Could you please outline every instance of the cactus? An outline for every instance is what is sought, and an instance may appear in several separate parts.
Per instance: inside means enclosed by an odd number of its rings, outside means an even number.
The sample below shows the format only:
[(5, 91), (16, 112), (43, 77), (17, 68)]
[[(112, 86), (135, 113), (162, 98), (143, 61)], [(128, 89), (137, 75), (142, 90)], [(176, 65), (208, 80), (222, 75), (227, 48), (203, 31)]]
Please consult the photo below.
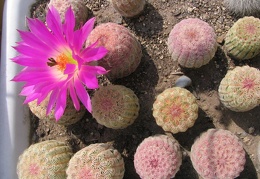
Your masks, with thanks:
[(76, 23), (76, 27), (78, 27), (86, 22), (88, 17), (88, 9), (82, 0), (50, 0), (50, 1), (46, 7), (54, 6), (57, 10), (59, 13), (63, 23), (65, 18), (65, 13), (69, 7), (71, 7), (75, 15)]
[(239, 60), (251, 59), (260, 53), (260, 19), (256, 18), (252, 17), (245, 17), (240, 19), (236, 22), (234, 24), (229, 30), (226, 35), (225, 40), (225, 47), (229, 55)]
[(156, 121), (156, 123), (164, 129), (164, 131), (168, 131), (173, 133), (184, 132), (189, 128), (193, 126), (198, 116), (198, 107), (195, 96), (187, 90), (183, 88), (178, 87), (174, 87), (172, 88), (167, 89), (157, 96), (156, 100), (153, 105), (153, 115)]
[(146, 0), (110, 0), (112, 4), (116, 11), (122, 15), (122, 16), (132, 18), (130, 17), (134, 17), (140, 14), (143, 10), (146, 2), (144, 1)]
[(155, 136), (152, 136), (145, 139), (138, 147), (134, 156), (134, 164), (136, 171), (142, 179), (168, 179), (173, 178), (178, 171), (182, 162), (182, 155), (179, 144), (174, 138), (166, 135), (159, 135)]
[(197, 139), (195, 141), (191, 148), (191, 152), (190, 155), (193, 166), (200, 176), (206, 179), (232, 179), (238, 177), (243, 170), (246, 161), (245, 154), (242, 144), (237, 137), (228, 130), (218, 129), (210, 129), (206, 132), (205, 132)]
[(224, 0), (224, 4), (228, 9), (230, 11), (234, 14), (240, 16), (252, 16), (250, 15), (260, 16), (260, 1), (258, 0)]
[(129, 30), (123, 26), (113, 23), (103, 23), (96, 27), (90, 34), (86, 43), (88, 45), (93, 43), (98, 42), (98, 46), (104, 46), (109, 52), (103, 59), (98, 61), (99, 65), (103, 67), (108, 70), (107, 76), (113, 79), (120, 78), (127, 76), (134, 72), (138, 66), (141, 60), (142, 54), (141, 45), (133, 34), (131, 34)]
[(48, 95), (38, 106), (37, 101), (38, 100), (31, 101), (33, 102), (28, 103), (30, 109), (32, 113), (36, 116), (41, 120), (46, 120), (57, 123), (58, 124), (67, 126), (75, 123), (79, 121), (84, 115), (86, 110), (83, 107), (78, 111), (75, 109), (72, 101), (69, 97), (67, 100), (67, 103), (66, 108), (62, 117), (57, 121), (56, 121), (54, 113), (54, 110), (51, 111), (50, 114), (46, 115), (46, 112), (49, 100), (50, 97)]
[(224, 106), (233, 111), (239, 112), (243, 112), (248, 111), (252, 109), (260, 104), (260, 71), (257, 69), (252, 67), (246, 66), (242, 66), (244, 67), (236, 67), (235, 69), (228, 71), (226, 75), (222, 80), (219, 87), (218, 91), (220, 100)]
[(213, 28), (207, 23), (199, 19), (195, 18), (189, 18), (183, 20), (175, 25), (171, 31), (169, 35), (167, 45), (168, 45), (168, 49), (170, 53), (173, 60), (178, 62), (182, 67), (189, 68), (198, 68), (206, 64), (214, 57), (217, 47), (216, 35)]
[(138, 116), (139, 108), (139, 101), (137, 97), (132, 90), (128, 88), (121, 85), (110, 85), (108, 86), (102, 87), (101, 86), (99, 90), (95, 92), (93, 97), (92, 98), (92, 106), (93, 110), (92, 114), (99, 124), (101, 124), (109, 128), (117, 129), (121, 129), (131, 125)]
[(66, 170), (69, 161), (73, 154), (71, 148), (64, 143), (59, 141), (53, 140), (41, 142), (32, 145), (23, 152), (20, 156), (18, 160), (17, 169), (18, 179), (37, 179), (62, 179), (66, 178)]
[(122, 158), (120, 153), (109, 144), (107, 143), (95, 143), (97, 144), (92, 144), (84, 148), (79, 151), (73, 156), (69, 162), (69, 165), (66, 171), (67, 175), (68, 175), (67, 179), (80, 179), (84, 178), (91, 179), (122, 179), (124, 175), (124, 171), (125, 171), (123, 158)]

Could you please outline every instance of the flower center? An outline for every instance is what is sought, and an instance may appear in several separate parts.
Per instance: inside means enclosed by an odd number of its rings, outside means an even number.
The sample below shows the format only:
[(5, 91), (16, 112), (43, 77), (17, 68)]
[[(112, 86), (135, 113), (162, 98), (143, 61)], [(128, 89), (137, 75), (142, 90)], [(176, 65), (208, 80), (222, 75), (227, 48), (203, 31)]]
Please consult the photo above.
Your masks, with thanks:
[(71, 54), (67, 54), (63, 53), (59, 55), (54, 59), (55, 58), (51, 58), (47, 59), (51, 62), (47, 62), (47, 65), (51, 67), (56, 66), (57, 66), (58, 70), (62, 71), (62, 72), (66, 69), (66, 65), (69, 64), (75, 64), (76, 66), (77, 62), (75, 59), (74, 60)]

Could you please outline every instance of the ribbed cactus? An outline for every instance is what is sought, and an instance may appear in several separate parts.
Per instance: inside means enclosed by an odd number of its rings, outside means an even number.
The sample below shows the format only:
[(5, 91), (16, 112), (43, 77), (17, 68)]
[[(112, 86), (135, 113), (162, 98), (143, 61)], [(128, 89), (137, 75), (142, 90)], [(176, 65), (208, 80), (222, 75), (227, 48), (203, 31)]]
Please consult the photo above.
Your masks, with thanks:
[(54, 110), (51, 111), (50, 114), (46, 115), (46, 112), (49, 100), (49, 96), (48, 95), (38, 106), (37, 104), (37, 100), (31, 101), (33, 102), (28, 103), (30, 109), (33, 114), (37, 116), (40, 120), (46, 120), (54, 122), (61, 125), (68, 125), (73, 124), (79, 121), (84, 115), (86, 110), (85, 110), (83, 106), (79, 111), (76, 110), (71, 99), (69, 98), (67, 99), (67, 103), (66, 108), (62, 117), (57, 121), (56, 121), (54, 113)]
[(168, 131), (173, 133), (184, 132), (189, 128), (193, 126), (198, 116), (198, 105), (196, 101), (196, 99), (192, 93), (187, 90), (183, 88), (178, 87), (175, 87), (167, 89), (157, 96), (156, 100), (153, 105), (153, 115), (156, 121), (156, 123), (164, 129), (164, 131)]
[(244, 67), (236, 67), (235, 69), (228, 71), (226, 75), (222, 80), (219, 87), (218, 91), (220, 100), (224, 106), (233, 111), (240, 112), (248, 111), (252, 109), (260, 104), (260, 72), (257, 68), (246, 66), (242, 66)]
[(155, 136), (152, 136), (145, 139), (138, 147), (134, 156), (134, 164), (136, 171), (142, 179), (168, 179), (173, 178), (178, 171), (182, 162), (182, 155), (179, 144), (174, 138), (166, 135), (159, 135)]
[(236, 22), (234, 24), (229, 30), (226, 35), (225, 40), (225, 47), (229, 55), (239, 60), (243, 60), (252, 58), (259, 54), (260, 52), (260, 19), (256, 18), (252, 17), (245, 17), (240, 19)]
[(116, 11), (120, 13), (122, 16), (127, 17), (134, 17), (140, 14), (143, 10), (146, 2), (144, 1), (146, 0), (110, 0), (112, 4)]
[(98, 46), (104, 46), (108, 51), (107, 55), (103, 59), (98, 61), (99, 65), (104, 67), (105, 69), (109, 70), (107, 76), (113, 79), (120, 78), (127, 76), (134, 72), (138, 66), (141, 60), (142, 56), (142, 51), (141, 46), (139, 42), (133, 34), (131, 34), (129, 30), (123, 26), (113, 23), (103, 23), (96, 27), (90, 34), (86, 42), (88, 45), (93, 43), (98, 42)]
[(58, 141), (54, 140), (50, 140), (48, 141), (41, 142), (32, 145), (28, 148), (20, 155), (17, 166), (17, 173), (19, 179), (62, 179), (66, 178), (66, 170), (69, 161), (73, 154), (72, 149), (63, 142)]
[(120, 85), (110, 85), (108, 86), (100, 87), (100, 89), (95, 92), (93, 97), (92, 98), (92, 106), (93, 110), (92, 114), (99, 124), (101, 124), (109, 128), (117, 129), (121, 129), (131, 125), (138, 116), (139, 108), (139, 101), (137, 97), (132, 90), (124, 86)]
[(245, 152), (243, 148), (242, 144), (237, 137), (228, 130), (218, 129), (210, 129), (204, 133), (197, 139), (195, 141), (191, 148), (191, 159), (193, 166), (198, 173), (205, 179), (233, 179), (239, 176), (242, 171), (243, 171), (246, 160), (245, 156)]
[(123, 158), (122, 158), (120, 153), (109, 144), (107, 143), (95, 143), (97, 144), (92, 144), (84, 148), (79, 151), (73, 156), (69, 162), (69, 165), (66, 171), (67, 175), (68, 175), (67, 179), (118, 179), (122, 179), (124, 175), (124, 171), (125, 171)]
[(207, 23), (199, 19), (195, 18), (189, 18), (183, 20), (175, 25), (171, 31), (169, 35), (167, 45), (168, 45), (168, 49), (173, 60), (178, 62), (182, 67), (191, 68), (198, 68), (208, 63), (214, 56), (217, 49), (217, 45), (216, 36), (214, 29)]
[(258, 0), (224, 0), (224, 3), (228, 10), (232, 12), (233, 14), (241, 16), (246, 16), (255, 15), (259, 17), (260, 15), (260, 1)]

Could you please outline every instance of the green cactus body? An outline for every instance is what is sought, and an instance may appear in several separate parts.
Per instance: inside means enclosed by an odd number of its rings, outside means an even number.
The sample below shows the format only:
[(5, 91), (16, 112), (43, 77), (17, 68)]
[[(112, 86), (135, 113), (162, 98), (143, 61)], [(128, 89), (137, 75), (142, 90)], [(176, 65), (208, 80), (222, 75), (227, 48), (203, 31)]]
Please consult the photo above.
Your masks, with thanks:
[(225, 48), (226, 48), (229, 55), (239, 60), (243, 60), (252, 58), (259, 54), (260, 52), (260, 19), (251, 16), (249, 17), (245, 17), (238, 20), (229, 30), (226, 36), (225, 41)]
[(242, 66), (244, 67), (236, 67), (235, 69), (228, 71), (226, 75), (222, 80), (219, 87), (218, 91), (220, 100), (224, 106), (233, 111), (240, 112), (244, 112), (252, 109), (258, 105), (259, 105), (260, 101), (260, 71), (257, 69), (252, 67), (246, 66)]
[(92, 144), (84, 148), (79, 151), (73, 156), (69, 162), (69, 165), (66, 171), (67, 175), (68, 175), (67, 179), (80, 179), (84, 178), (91, 179), (122, 179), (124, 175), (125, 168), (124, 167), (124, 162), (122, 157), (120, 153), (109, 144), (107, 143), (98, 143), (96, 144)]
[(144, 1), (146, 0), (110, 0), (113, 6), (122, 16), (127, 17), (134, 17), (140, 14), (143, 10), (146, 2)]
[(62, 179), (66, 178), (66, 170), (69, 161), (73, 154), (71, 148), (64, 143), (59, 141), (53, 140), (41, 142), (32, 145), (21, 154), (18, 161), (17, 168), (17, 172), (19, 179)]
[(167, 89), (157, 96), (156, 100), (153, 105), (153, 115), (155, 119), (157, 124), (162, 127), (165, 131), (168, 131), (173, 133), (184, 132), (189, 128), (193, 126), (198, 116), (198, 107), (195, 96), (187, 90), (183, 88), (178, 87), (174, 87), (172, 88)]
[(138, 98), (131, 89), (128, 88), (121, 85), (110, 85), (108, 86), (102, 87), (101, 86), (99, 90), (97, 90), (92, 98), (92, 106), (93, 110), (92, 114), (99, 124), (101, 124), (109, 128), (117, 129), (121, 129), (131, 125), (138, 116), (139, 108), (139, 102)]

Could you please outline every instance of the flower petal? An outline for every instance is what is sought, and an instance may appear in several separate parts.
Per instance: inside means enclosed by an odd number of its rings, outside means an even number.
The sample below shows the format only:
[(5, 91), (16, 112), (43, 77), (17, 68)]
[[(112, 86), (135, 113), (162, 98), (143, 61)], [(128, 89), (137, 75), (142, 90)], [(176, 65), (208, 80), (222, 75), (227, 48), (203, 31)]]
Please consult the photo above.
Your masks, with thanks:
[(51, 111), (52, 110), (57, 98), (58, 93), (59, 95), (60, 88), (56, 88), (58, 89), (53, 90), (51, 93), (48, 104), (46, 112), (46, 115), (48, 115)]
[(89, 73), (85, 73), (83, 72), (79, 74), (79, 78), (82, 82), (83, 84), (87, 86), (88, 89), (97, 89), (99, 87), (97, 78), (95, 74)]
[(67, 93), (67, 87), (63, 86), (61, 89), (61, 90), (57, 98), (55, 109), (55, 115), (56, 121), (58, 121), (64, 113), (66, 107)]
[(75, 17), (73, 12), (70, 6), (66, 12), (65, 17), (65, 22), (63, 26), (63, 31), (65, 35), (66, 39), (66, 40), (68, 43), (73, 42), (74, 35), (75, 21)]
[(102, 59), (108, 52), (108, 50), (106, 48), (102, 47), (96, 47), (98, 48), (94, 48), (86, 49), (84, 50), (81, 55), (83, 56), (81, 56), (84, 60), (84, 62), (96, 61)]
[(69, 85), (69, 90), (70, 96), (73, 102), (74, 106), (76, 110), (80, 110), (80, 104), (77, 96), (75, 90), (74, 85), (75, 84), (71, 83)]

